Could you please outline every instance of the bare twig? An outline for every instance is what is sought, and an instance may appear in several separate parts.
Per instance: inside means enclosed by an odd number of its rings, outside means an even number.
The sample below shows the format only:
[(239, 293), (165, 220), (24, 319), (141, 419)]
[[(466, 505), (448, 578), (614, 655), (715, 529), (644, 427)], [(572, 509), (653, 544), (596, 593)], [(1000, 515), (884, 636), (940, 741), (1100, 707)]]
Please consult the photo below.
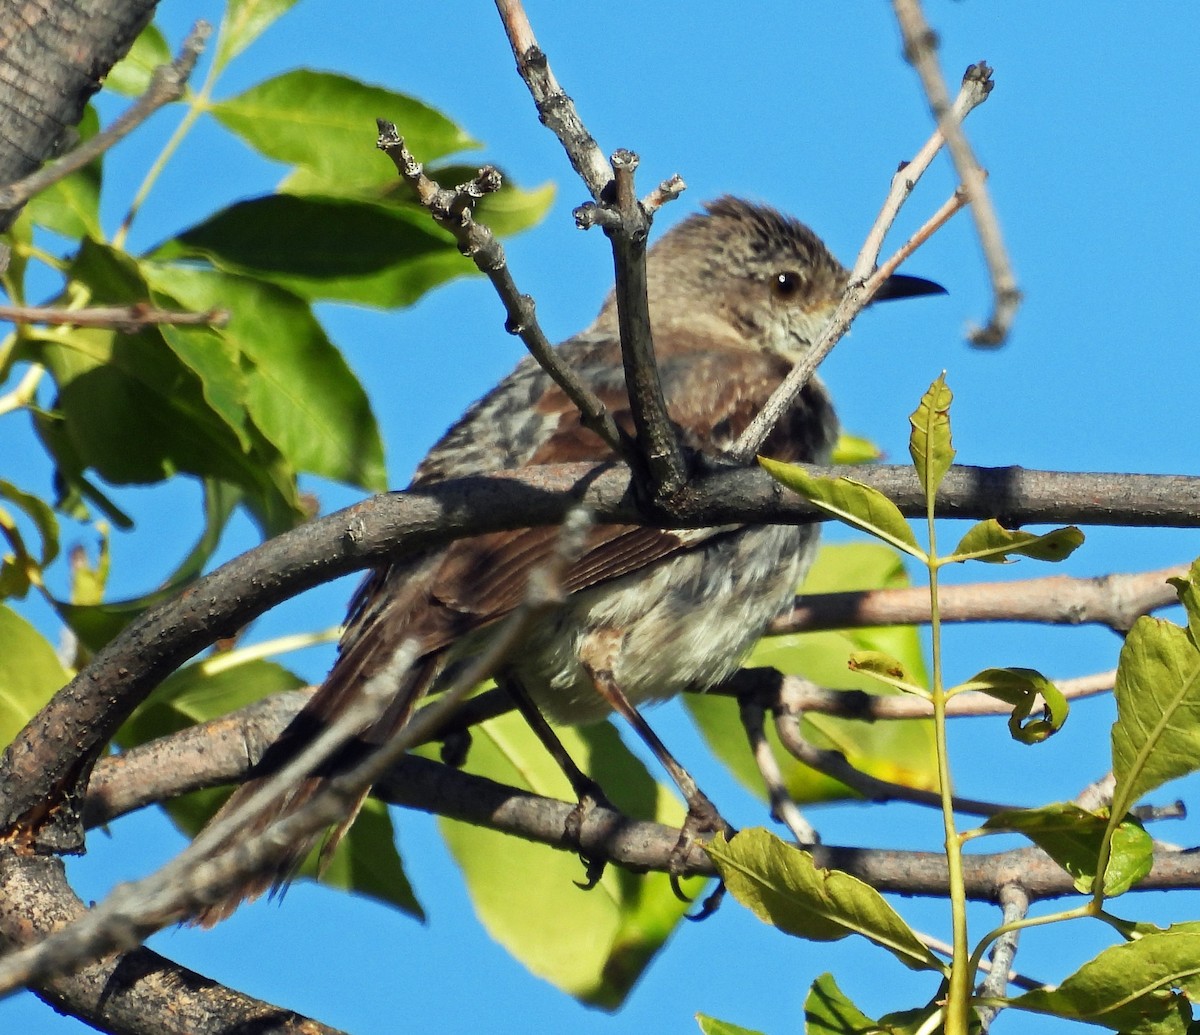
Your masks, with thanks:
[(629, 455), (631, 447), (604, 405), (562, 360), (546, 337), (537, 320), (533, 298), (519, 291), (511, 275), (503, 248), (489, 227), (474, 220), (470, 200), (492, 185), (499, 186), (499, 173), (489, 167), (481, 171), (477, 180), (453, 190), (446, 190), (425, 174), (422, 166), (406, 147), (394, 124), (378, 119), (379, 136), (377, 146), (392, 159), (401, 177), (411, 185), (421, 203), (438, 223), (453, 234), (460, 248), (491, 281), (506, 311), (506, 329), (519, 337), (541, 366), (563, 390), (580, 412), (582, 423), (597, 434), (619, 455)]
[[(1147, 572), (1113, 574), (1091, 578), (1058, 576), (1009, 582), (943, 586), (939, 590), (939, 611), (942, 622), (1002, 621), (1059, 624), (1101, 624), (1120, 632), (1128, 631), (1139, 616), (1178, 603), (1178, 594), (1166, 579), (1185, 575), (1186, 564)], [(798, 596), (793, 611), (773, 622), (770, 635), (824, 629), (916, 624), (929, 622), (929, 595), (927, 589), (914, 587)]]
[(611, 157), (614, 174), (614, 196), (611, 206), (587, 207), (595, 216), (605, 216), (601, 224), (613, 247), (618, 321), (625, 378), (636, 435), (637, 454), (643, 463), (651, 498), (670, 498), (687, 482), (687, 471), (681, 449), (669, 417), (655, 358), (649, 307), (646, 262), (646, 243), (649, 227), (649, 216), (639, 203), (634, 190), (634, 175), (639, 158), (630, 151), (620, 150)]
[[(826, 356), (845, 333), (856, 316), (870, 301), (886, 277), (965, 202), (957, 191), (942, 207), (883, 267), (877, 269), (884, 240), (902, 206), (947, 139), (940, 126), (913, 158), (903, 164), (894, 176), (882, 207), (866, 237), (853, 267), (845, 294), (825, 327), (806, 355), (797, 362), (788, 376), (736, 443), (732, 451), (734, 459), (746, 461), (754, 454)], [(987, 99), (991, 86), (987, 75), (967, 75), (951, 110), (958, 122)]]
[(225, 326), (230, 316), (227, 310), (215, 308), (199, 313), (184, 312), (158, 309), (142, 304), (123, 306), (72, 309), (60, 307), (0, 304), (0, 321), (24, 324), (109, 328), (126, 333), (133, 333), (142, 328), (153, 325), (198, 326)]
[(765, 734), (765, 709), (754, 697), (745, 697), (739, 700), (741, 720), (747, 735), (752, 753), (767, 791), (772, 816), (786, 825), (799, 845), (809, 845), (818, 843), (820, 839), (815, 829), (803, 815), (789, 793), (780, 768)]
[[(819, 748), (809, 742), (801, 730), (799, 717), (779, 712), (776, 716), (776, 730), (783, 745), (797, 760), (824, 774), (840, 781), (857, 793), (871, 801), (905, 801), (933, 808), (942, 808), (941, 795), (936, 791), (920, 789), (871, 776), (854, 767), (840, 751)], [(967, 814), (988, 816), (1017, 807), (955, 796), (952, 804), (956, 811)]]
[(649, 216), (653, 216), (662, 205), (677, 199), (686, 188), (686, 184), (680, 174), (674, 174), (661, 183), (642, 199), (641, 206)]
[(157, 110), (182, 96), (188, 80), (211, 32), (211, 27), (207, 22), (197, 21), (189, 33), (173, 63), (156, 68), (145, 93), (107, 129), (99, 133), (57, 161), (16, 182), (0, 188), (0, 211), (12, 210), (84, 166), (106, 151), (148, 119)]
[[(951, 107), (947, 88), (936, 58), (937, 37), (926, 21), (918, 0), (893, 0), (894, 11), (903, 37), (905, 56), (917, 72), (940, 130), (945, 137), (960, 181), (968, 193), (978, 234), (992, 281), (995, 306), (986, 326), (973, 332), (969, 337), (973, 344), (981, 346), (1000, 346), (1007, 337), (1021, 297), (1003, 241), (998, 218), (985, 185), (985, 176), (961, 127), (960, 120)], [(968, 68), (966, 75), (990, 81), (991, 71), (984, 61)]]
[(600, 202), (612, 178), (612, 168), (594, 139), (583, 124), (571, 98), (562, 90), (550, 68), (547, 57), (540, 49), (520, 0), (496, 0), (496, 5), (517, 64), (517, 70), (532, 95), (541, 121), (552, 131), (562, 144), (570, 162), (587, 187), (593, 199)]
[(619, 329), (632, 417), (636, 432), (636, 449), (627, 453), (627, 459), (636, 460), (651, 500), (667, 503), (685, 484), (688, 478), (682, 452), (668, 417), (654, 354), (646, 286), (645, 251), (653, 210), (684, 188), (680, 177), (666, 182), (650, 197), (651, 207), (640, 204), (634, 192), (633, 175), (639, 160), (631, 151), (619, 149), (606, 164), (600, 149), (584, 125), (569, 97), (562, 91), (537, 43), (520, 0), (495, 0), (517, 63), (517, 69), (533, 98), (542, 122), (556, 135), (594, 200), (576, 210), (576, 221), (582, 228), (601, 224), (613, 247)]
[[(931, 705), (924, 699), (909, 695), (878, 695), (855, 690), (830, 690), (798, 676), (784, 675), (773, 669), (742, 669), (725, 683), (707, 691), (740, 698), (755, 697), (765, 707), (776, 712), (799, 717), (807, 713), (822, 714), (871, 722), (929, 718), (933, 714)], [(1013, 707), (980, 692), (969, 691), (956, 694), (946, 704), (947, 718), (958, 718), (1008, 715)], [(1067, 700), (1075, 700), (1112, 690), (1116, 670), (1091, 675), (1054, 681), (1055, 685)]]
[[(991, 967), (979, 990), (979, 996), (986, 998), (1000, 998), (1006, 996), (1010, 982), (1028, 990), (1030, 983), (1019, 981), (1011, 969), (1016, 953), (1020, 929), (1004, 932), (995, 942), (990, 953)], [(1005, 925), (1017, 923), (1027, 915), (1030, 903), (1029, 897), (1019, 883), (1007, 883), (1000, 889), (999, 898), (1003, 912), (1003, 921)], [(1002, 1007), (981, 1004), (978, 1008), (982, 1032), (986, 1033)], [(1040, 987), (1035, 982), (1031, 987)]]
[[(902, 163), (892, 179), (888, 194), (867, 236), (851, 271), (851, 282), (865, 281), (876, 269), (885, 239), (905, 201), (945, 143), (943, 132), (938, 128), (911, 160)], [(960, 91), (951, 108), (951, 114), (959, 124), (973, 110), (986, 100), (993, 86), (988, 75), (965, 75)]]

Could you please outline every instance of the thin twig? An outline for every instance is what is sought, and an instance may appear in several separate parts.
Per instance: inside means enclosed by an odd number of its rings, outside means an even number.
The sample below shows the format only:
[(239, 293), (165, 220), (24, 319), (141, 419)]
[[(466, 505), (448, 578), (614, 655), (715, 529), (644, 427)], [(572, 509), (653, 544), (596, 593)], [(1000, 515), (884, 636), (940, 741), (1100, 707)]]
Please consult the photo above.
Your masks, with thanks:
[[(783, 675), (772, 669), (748, 669), (742, 671), (723, 684), (707, 692), (740, 697), (749, 694), (756, 694), (765, 707), (798, 717), (808, 713), (820, 714), (871, 721), (885, 721), (930, 718), (933, 713), (929, 701), (910, 695), (879, 695), (853, 690), (833, 690), (821, 687), (799, 676)], [(946, 703), (948, 718), (984, 717), (1009, 714), (1013, 706), (981, 692), (967, 691), (955, 695)], [(1076, 700), (1112, 690), (1115, 678), (1115, 669), (1097, 674), (1055, 681), (1055, 685), (1067, 700)]]
[(585, 183), (593, 201), (575, 210), (576, 222), (582, 229), (600, 223), (613, 248), (619, 329), (630, 407), (636, 433), (635, 449), (626, 453), (627, 459), (639, 461), (640, 485), (654, 502), (669, 502), (687, 482), (686, 464), (666, 409), (654, 354), (646, 285), (645, 252), (653, 210), (683, 190), (682, 178), (669, 180), (650, 196), (651, 207), (640, 204), (633, 189), (633, 174), (639, 159), (631, 151), (619, 149), (607, 161), (550, 69), (546, 55), (541, 51), (520, 0), (495, 0), (516, 61), (518, 72), (530, 91), (542, 122), (558, 137), (572, 166)]
[[(1147, 572), (1117, 573), (1091, 578), (1057, 576), (1000, 583), (981, 583), (945, 586), (939, 589), (939, 613), (942, 622), (1006, 621), (1057, 624), (1101, 624), (1120, 632), (1128, 631), (1137, 617), (1177, 603), (1179, 595), (1166, 579), (1186, 575), (1186, 564)], [(773, 622), (767, 633), (774, 635), (816, 630), (929, 623), (929, 595), (927, 589), (915, 587), (804, 595), (797, 598), (792, 611)]]
[[(933, 160), (945, 144), (945, 138), (939, 126), (912, 159), (902, 163), (892, 179), (889, 190), (881, 209), (866, 237), (862, 248), (851, 271), (851, 282), (864, 281), (876, 270), (885, 239), (903, 205)], [(986, 100), (993, 87), (989, 77), (981, 71), (970, 75), (970, 69), (950, 110), (958, 124), (972, 111)]]
[(147, 120), (153, 113), (182, 96), (188, 80), (212, 30), (206, 21), (197, 21), (189, 33), (174, 61), (156, 68), (145, 93), (105, 130), (97, 134), (57, 161), (16, 182), (0, 188), (0, 211), (13, 210), (98, 157)]
[[(933, 808), (942, 808), (941, 796), (937, 791), (925, 790), (877, 778), (854, 768), (841, 751), (819, 748), (808, 741), (801, 730), (799, 717), (784, 713), (777, 713), (775, 724), (781, 743), (800, 762), (843, 783), (852, 790), (872, 801), (905, 801)], [(952, 805), (956, 811), (966, 814), (987, 816), (1018, 807), (954, 796)]]
[(573, 102), (557, 82), (546, 56), (539, 46), (520, 0), (496, 0), (496, 5), (517, 64), (517, 70), (533, 97), (540, 119), (559, 139), (573, 168), (582, 179), (593, 199), (600, 202), (612, 178), (612, 168), (598, 145), (581, 120)]
[[(918, 0), (893, 0), (894, 9), (904, 42), (905, 56), (917, 72), (938, 125), (945, 138), (960, 181), (968, 193), (977, 230), (993, 286), (994, 308), (986, 326), (971, 333), (969, 339), (977, 346), (1000, 346), (1007, 337), (1021, 299), (1010, 260), (1004, 245), (998, 218), (985, 185), (985, 176), (950, 104), (947, 88), (936, 58), (937, 37), (925, 19)], [(980, 76), (990, 81), (991, 71), (984, 61), (967, 69), (967, 76)]]
[(686, 184), (680, 174), (674, 174), (661, 183), (642, 199), (641, 206), (648, 215), (653, 216), (661, 206), (669, 202), (677, 199), (686, 188)]
[(818, 843), (820, 839), (815, 829), (803, 815), (788, 791), (780, 767), (765, 734), (765, 710), (759, 702), (750, 696), (739, 700), (741, 721), (748, 738), (752, 753), (767, 791), (772, 816), (786, 826), (799, 845), (810, 845)]
[(423, 167), (407, 148), (395, 125), (378, 119), (379, 137), (376, 145), (392, 159), (401, 177), (411, 185), (423, 207), (427, 209), (438, 224), (453, 234), (461, 252), (470, 258), (491, 282), (506, 310), (506, 330), (518, 336), (539, 364), (563, 390), (580, 412), (582, 424), (599, 435), (618, 455), (630, 455), (632, 448), (604, 405), (556, 352), (537, 321), (533, 298), (519, 291), (512, 277), (503, 248), (490, 228), (474, 219), (470, 202), (473, 196), (498, 183), (499, 173), (489, 167), (481, 170), (477, 180), (449, 191), (425, 174)]
[(156, 325), (225, 327), (230, 317), (226, 309), (215, 308), (199, 313), (164, 310), (141, 304), (122, 306), (73, 309), (61, 307), (0, 304), (0, 320), (20, 324), (87, 327), (112, 329), (124, 333), (133, 333), (147, 326)]
[[(1008, 986), (1011, 982), (1027, 990), (1030, 986), (1027, 979), (1020, 981), (1012, 969), (1021, 929), (1006, 931), (998, 937), (991, 950), (990, 957), (991, 967), (979, 989), (979, 995), (984, 998), (1001, 998), (1007, 996)], [(1005, 925), (1017, 923), (1027, 915), (1030, 903), (1028, 895), (1019, 883), (1008, 883), (1001, 887), (999, 897), (1003, 912), (1003, 921)], [(1003, 1007), (988, 1005), (979, 1005), (978, 1010), (982, 1033), (986, 1033)], [(1032, 987), (1041, 987), (1033, 982)]]

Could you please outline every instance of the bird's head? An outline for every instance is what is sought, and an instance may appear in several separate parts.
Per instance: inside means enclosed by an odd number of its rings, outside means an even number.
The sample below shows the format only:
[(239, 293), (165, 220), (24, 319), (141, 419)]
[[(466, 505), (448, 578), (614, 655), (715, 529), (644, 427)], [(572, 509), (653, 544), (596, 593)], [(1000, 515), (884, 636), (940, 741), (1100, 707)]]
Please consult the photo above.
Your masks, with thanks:
[[(728, 196), (706, 203), (704, 213), (691, 216), (672, 229), (650, 249), (646, 260), (652, 328), (657, 336), (678, 331), (696, 338), (793, 357), (803, 353), (812, 343), (841, 298), (850, 274), (806, 225), (771, 208)], [(916, 277), (892, 276), (876, 300), (943, 292), (940, 286)], [(599, 319), (615, 321), (615, 308), (611, 296)]]

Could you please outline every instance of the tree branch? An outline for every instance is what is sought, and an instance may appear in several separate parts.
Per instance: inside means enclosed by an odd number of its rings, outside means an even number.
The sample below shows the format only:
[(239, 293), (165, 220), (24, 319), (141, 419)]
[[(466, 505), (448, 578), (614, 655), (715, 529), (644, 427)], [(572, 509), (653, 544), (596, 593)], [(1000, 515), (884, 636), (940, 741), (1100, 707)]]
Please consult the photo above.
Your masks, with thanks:
[[(33, 990), (55, 1009), (71, 1014), (97, 1029), (129, 1035), (226, 1035), (240, 1031), (264, 1035), (340, 1035), (336, 1030), (306, 1017), (239, 993), (142, 947), (86, 965), (73, 974), (53, 978)], [(67, 883), (61, 859), (45, 857), (19, 857), (6, 852), (0, 855), (0, 948), (11, 950), (34, 943), (86, 915), (88, 911)]]
[(632, 416), (636, 432), (636, 451), (632, 453), (651, 501), (668, 503), (686, 485), (688, 474), (682, 452), (667, 412), (657, 368), (650, 326), (645, 263), (646, 247), (653, 211), (685, 189), (682, 179), (676, 175), (648, 196), (649, 206), (640, 203), (634, 191), (634, 175), (639, 159), (631, 150), (618, 149), (606, 164), (599, 147), (584, 125), (569, 97), (562, 91), (538, 45), (520, 0), (495, 0), (517, 63), (518, 71), (533, 97), (540, 119), (557, 137), (594, 200), (575, 211), (577, 224), (584, 229), (599, 223), (610, 241), (613, 250), (619, 331)]
[[(643, 523), (629, 489), (629, 471), (614, 467), (571, 464), (453, 480), (411, 492), (386, 494), (309, 523), (261, 545), (197, 581), (185, 593), (145, 613), (104, 648), (19, 734), (0, 760), (0, 827), (7, 842), (50, 851), (79, 851), (83, 843), (77, 805), (92, 764), (130, 712), (162, 678), (217, 639), (225, 637), (277, 603), (322, 582), (378, 562), (470, 534), (560, 522), (569, 508), (583, 503), (600, 522)], [(940, 489), (939, 516), (953, 517), (1007, 515), (1008, 521), (1061, 520), (1108, 524), (1200, 526), (1200, 479), (1180, 476), (1079, 474), (960, 467), (951, 470)], [(813, 520), (813, 507), (787, 494), (761, 470), (735, 469), (706, 476), (692, 484), (679, 509), (679, 525), (709, 526), (741, 521), (788, 522)], [(910, 467), (874, 467), (853, 472), (889, 495), (909, 514), (923, 513), (924, 499)], [(812, 468), (825, 476), (839, 470)]]
[[(1152, 571), (1126, 574), (1117, 573), (1091, 578), (1056, 576), (1007, 582), (941, 586), (939, 590), (939, 616), (942, 622), (1012, 621), (1058, 624), (1100, 624), (1125, 633), (1139, 616), (1178, 603), (1178, 594), (1166, 579), (1186, 575), (1187, 564)], [(929, 623), (929, 590), (919, 587), (817, 594), (798, 596), (793, 611), (773, 622), (767, 633), (773, 635), (828, 629)]]
[[(678, 839), (678, 828), (628, 818), (599, 805), (589, 811), (583, 822), (579, 845), (564, 838), (565, 821), (576, 804), (543, 797), (464, 772), (412, 754), (399, 760), (375, 786), (376, 796), (389, 803), (452, 818), (568, 851), (583, 851), (591, 858), (603, 858), (631, 869), (665, 869)], [(948, 887), (943, 853), (818, 846), (811, 849), (819, 865), (849, 871), (882, 891), (927, 896), (944, 896)], [(971, 898), (996, 902), (1002, 888), (1018, 877), (1033, 901), (1077, 894), (1071, 878), (1037, 848), (966, 856), (968, 891)], [(302, 704), (302, 695), (286, 695), (264, 712), (259, 707), (214, 721), (227, 731), (211, 742), (209, 777), (228, 784), (244, 777), (250, 762), (227, 725), (246, 713), (251, 718), (250, 738), (271, 737), (270, 723), (276, 735)], [(97, 767), (99, 802), (93, 815), (99, 820), (114, 802), (136, 800), (142, 794), (122, 786), (167, 759), (171, 740), (202, 736), (214, 723), (136, 748), (128, 754), (144, 756), (135, 767), (116, 759), (104, 759)], [(1155, 866), (1138, 890), (1200, 889), (1200, 853), (1169, 851), (1156, 846)], [(688, 871), (712, 875), (715, 871), (698, 846), (688, 858)], [(187, 774), (161, 773), (183, 791), (189, 789)]]
[(143, 123), (156, 111), (182, 96), (188, 80), (211, 32), (211, 27), (207, 22), (197, 21), (189, 33), (173, 63), (155, 68), (147, 91), (105, 130), (97, 134), (54, 163), (0, 189), (0, 212), (15, 211), (35, 196), (84, 166), (105, 152)]
[[(945, 137), (960, 181), (968, 194), (978, 234), (992, 281), (994, 297), (994, 308), (987, 325), (972, 332), (968, 338), (977, 346), (998, 346), (1004, 343), (1021, 300), (1021, 296), (1003, 240), (997, 216), (985, 183), (986, 178), (961, 127), (961, 120), (950, 105), (948, 92), (936, 58), (937, 36), (925, 20), (918, 0), (893, 0), (894, 9), (904, 42), (904, 55), (917, 72), (940, 130)], [(990, 85), (991, 70), (984, 61), (967, 69), (966, 77), (979, 76)]]
[(228, 322), (229, 312), (223, 309), (212, 309), (199, 313), (164, 310), (141, 304), (107, 307), (99, 306), (75, 309), (61, 307), (0, 304), (0, 320), (20, 324), (26, 324), (106, 328), (131, 334), (149, 325), (199, 326), (223, 326)]
[[(602, 438), (617, 455), (631, 456), (632, 447), (603, 404), (556, 352), (537, 321), (535, 303), (532, 297), (519, 291), (512, 277), (503, 248), (490, 228), (474, 219), (472, 206), (462, 199), (472, 185), (463, 185), (453, 190), (446, 190), (425, 174), (422, 166), (407, 148), (393, 123), (378, 119), (379, 137), (376, 146), (392, 159), (400, 175), (414, 190), (420, 203), (428, 210), (435, 221), (454, 236), (462, 253), (471, 259), (492, 284), (506, 311), (506, 330), (518, 336), (539, 364), (563, 390), (580, 412), (583, 424)], [(499, 187), (499, 173), (490, 167), (480, 170), (480, 180)]]

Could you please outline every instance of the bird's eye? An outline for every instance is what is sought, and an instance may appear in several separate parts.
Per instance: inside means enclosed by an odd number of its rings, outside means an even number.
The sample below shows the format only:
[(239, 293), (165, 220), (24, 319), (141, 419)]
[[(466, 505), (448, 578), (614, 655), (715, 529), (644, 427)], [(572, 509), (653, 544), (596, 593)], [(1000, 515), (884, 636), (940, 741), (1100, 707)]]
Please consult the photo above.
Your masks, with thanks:
[(789, 300), (794, 298), (799, 294), (803, 282), (800, 273), (794, 270), (785, 270), (777, 273), (771, 278), (771, 285), (774, 296), (782, 300)]

